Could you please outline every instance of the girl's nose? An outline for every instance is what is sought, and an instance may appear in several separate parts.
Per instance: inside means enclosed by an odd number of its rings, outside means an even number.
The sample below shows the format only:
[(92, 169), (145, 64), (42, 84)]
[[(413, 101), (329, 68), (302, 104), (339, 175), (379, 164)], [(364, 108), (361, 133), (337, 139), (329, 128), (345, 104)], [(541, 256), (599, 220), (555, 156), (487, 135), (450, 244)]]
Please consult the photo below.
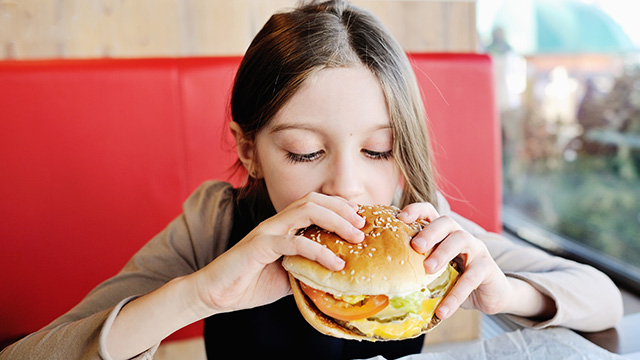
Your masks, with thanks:
[(359, 170), (356, 160), (348, 156), (343, 156), (332, 159), (325, 175), (325, 179), (322, 186), (322, 192), (328, 195), (339, 196), (348, 200), (355, 201), (364, 193), (365, 186), (362, 178), (363, 174)]

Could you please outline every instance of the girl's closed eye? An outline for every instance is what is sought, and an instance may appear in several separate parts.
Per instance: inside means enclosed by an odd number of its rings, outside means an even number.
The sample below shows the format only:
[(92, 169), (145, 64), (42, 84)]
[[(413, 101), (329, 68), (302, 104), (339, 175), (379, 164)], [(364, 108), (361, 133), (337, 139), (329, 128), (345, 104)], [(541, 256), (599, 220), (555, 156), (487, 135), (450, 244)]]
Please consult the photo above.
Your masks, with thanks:
[(287, 152), (287, 156), (286, 154), (288, 160), (294, 163), (299, 162), (310, 162), (318, 159), (324, 154), (324, 150), (319, 150), (314, 152), (301, 154), (291, 152)]
[[(287, 152), (286, 156), (288, 160), (295, 163), (298, 162), (309, 162), (314, 161), (320, 158), (325, 154), (323, 150), (313, 152), (309, 153), (305, 153), (299, 154), (300, 153)], [(392, 156), (392, 150), (384, 151), (382, 152), (365, 149), (361, 151), (369, 158), (375, 160), (389, 160)]]
[(392, 156), (392, 150), (385, 151), (381, 152), (365, 149), (361, 151), (368, 157), (375, 160), (387, 160), (391, 158)]

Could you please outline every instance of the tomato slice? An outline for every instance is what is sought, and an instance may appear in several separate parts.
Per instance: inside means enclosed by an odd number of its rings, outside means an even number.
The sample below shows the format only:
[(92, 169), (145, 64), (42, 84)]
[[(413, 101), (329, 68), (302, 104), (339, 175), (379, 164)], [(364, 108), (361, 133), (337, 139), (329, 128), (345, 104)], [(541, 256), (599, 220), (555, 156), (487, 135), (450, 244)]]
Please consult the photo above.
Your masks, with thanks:
[(387, 296), (383, 295), (368, 296), (360, 303), (353, 305), (347, 302), (339, 300), (327, 293), (310, 287), (302, 282), (299, 282), (302, 290), (314, 303), (320, 311), (334, 318), (347, 321), (363, 319), (374, 315), (382, 310), (389, 304), (389, 300)]

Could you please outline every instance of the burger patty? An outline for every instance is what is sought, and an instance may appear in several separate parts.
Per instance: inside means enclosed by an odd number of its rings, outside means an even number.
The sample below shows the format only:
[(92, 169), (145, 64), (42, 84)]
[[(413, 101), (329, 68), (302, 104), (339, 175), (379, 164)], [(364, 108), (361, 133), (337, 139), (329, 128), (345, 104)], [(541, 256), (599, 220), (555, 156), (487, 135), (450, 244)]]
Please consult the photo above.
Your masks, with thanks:
[[(389, 341), (390, 339), (378, 336), (374, 334), (366, 334), (361, 331), (353, 325), (348, 321), (341, 320), (337, 319), (332, 319), (332, 323), (333, 322), (341, 326), (351, 332), (360, 336), (364, 336), (378, 340), (385, 341)], [(440, 323), (441, 319), (434, 314), (430, 321), (425, 324), (422, 328), (422, 333), (430, 330)], [(390, 320), (380, 321), (376, 319), (371, 318), (366, 320), (375, 321), (382, 323), (403, 322), (409, 314), (407, 314), (404, 316), (394, 320)]]

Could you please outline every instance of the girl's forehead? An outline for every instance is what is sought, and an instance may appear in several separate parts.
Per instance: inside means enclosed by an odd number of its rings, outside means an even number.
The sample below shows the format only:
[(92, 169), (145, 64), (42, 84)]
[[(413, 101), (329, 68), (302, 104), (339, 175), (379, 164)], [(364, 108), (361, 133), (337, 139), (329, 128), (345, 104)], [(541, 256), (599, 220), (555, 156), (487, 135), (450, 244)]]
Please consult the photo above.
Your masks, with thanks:
[(331, 124), (346, 126), (355, 122), (360, 126), (371, 127), (390, 127), (390, 121), (384, 94), (377, 78), (369, 69), (360, 66), (358, 67), (326, 68), (318, 71), (311, 75), (300, 88), (276, 114), (268, 126), (269, 130), (280, 129), (294, 126), (303, 127)]

